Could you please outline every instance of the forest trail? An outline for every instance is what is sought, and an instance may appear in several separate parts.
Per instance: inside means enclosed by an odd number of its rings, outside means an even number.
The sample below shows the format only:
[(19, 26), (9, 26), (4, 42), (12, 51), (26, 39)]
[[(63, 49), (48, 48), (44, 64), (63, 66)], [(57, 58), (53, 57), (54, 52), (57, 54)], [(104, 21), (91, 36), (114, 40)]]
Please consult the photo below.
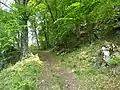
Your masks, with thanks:
[(42, 76), (40, 77), (40, 81), (38, 83), (38, 90), (80, 90), (79, 87), (80, 84), (78, 79), (77, 78), (71, 70), (65, 67), (59, 62), (58, 61), (56, 58), (56, 56), (53, 56), (55, 55), (51, 53), (46, 51), (47, 52), (42, 52), (39, 56), (42, 61), (43, 61), (42, 72)]

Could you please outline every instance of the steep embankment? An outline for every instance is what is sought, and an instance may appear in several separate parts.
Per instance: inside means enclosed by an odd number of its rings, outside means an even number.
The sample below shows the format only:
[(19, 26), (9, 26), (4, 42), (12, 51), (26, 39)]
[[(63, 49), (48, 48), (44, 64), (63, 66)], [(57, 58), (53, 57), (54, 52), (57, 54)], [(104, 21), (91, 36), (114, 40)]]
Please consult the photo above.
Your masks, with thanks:
[(41, 62), (37, 56), (33, 56), (25, 60), (17, 62), (16, 64), (5, 69), (0, 72), (0, 90), (36, 90), (37, 85), (36, 84), (38, 77), (40, 77), (41, 73)]
[(103, 41), (95, 43), (94, 43), (90, 45), (87, 45), (71, 53), (67, 54), (63, 54), (58, 56), (63, 64), (68, 67), (70, 67), (72, 71), (77, 75), (75, 76), (78, 76), (81, 83), (81, 85), (80, 90), (120, 90), (120, 65), (116, 66), (102, 67), (98, 69), (99, 68), (96, 68), (95, 64), (98, 62), (100, 57), (98, 55), (99, 50), (102, 45), (106, 44), (106, 42), (105, 41), (101, 42)]

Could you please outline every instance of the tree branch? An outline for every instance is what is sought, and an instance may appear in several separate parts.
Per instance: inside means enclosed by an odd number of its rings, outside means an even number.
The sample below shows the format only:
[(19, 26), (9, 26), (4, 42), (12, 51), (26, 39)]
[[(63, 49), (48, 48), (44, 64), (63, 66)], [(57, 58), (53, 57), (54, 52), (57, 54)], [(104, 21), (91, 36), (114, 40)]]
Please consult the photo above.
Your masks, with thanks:
[(49, 12), (53, 21), (54, 23), (55, 21), (55, 20), (51, 9), (47, 1), (48, 0), (45, 0), (45, 2), (47, 6)]
[(17, 4), (20, 4), (20, 1), (19, 0), (15, 0), (13, 1)]
[(7, 8), (11, 9), (13, 9), (4, 3), (0, 1), (0, 3), (7, 7)]

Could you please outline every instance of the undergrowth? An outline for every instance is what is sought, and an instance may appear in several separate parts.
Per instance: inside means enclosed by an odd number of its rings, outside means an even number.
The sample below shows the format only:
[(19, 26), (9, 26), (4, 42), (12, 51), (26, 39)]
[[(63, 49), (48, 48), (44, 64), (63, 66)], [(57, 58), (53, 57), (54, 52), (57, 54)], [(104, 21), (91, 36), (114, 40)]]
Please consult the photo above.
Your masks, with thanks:
[(0, 90), (36, 90), (36, 84), (37, 80), (41, 73), (41, 62), (40, 62), (38, 57), (36, 56), (32, 56), (34, 57), (31, 57), (25, 60), (18, 62), (13, 66), (8, 67), (10, 68), (5, 69), (0, 72)]
[(74, 72), (79, 79), (81, 83), (82, 82), (80, 89), (81, 90), (120, 90), (120, 66), (118, 62), (116, 66), (115, 64), (114, 66), (114, 62), (116, 64), (116, 60), (118, 61), (120, 61), (116, 59), (113, 63), (112, 61), (111, 64), (111, 65), (107, 67), (96, 68), (95, 63), (99, 60), (99, 56), (98, 55), (100, 47), (106, 43), (105, 41), (100, 41), (102, 42), (97, 42), (90, 45), (87, 45), (71, 53), (66, 54), (62, 55), (59, 55), (58, 58), (60, 58), (61, 62), (66, 66), (70, 68), (71, 68), (72, 72)]

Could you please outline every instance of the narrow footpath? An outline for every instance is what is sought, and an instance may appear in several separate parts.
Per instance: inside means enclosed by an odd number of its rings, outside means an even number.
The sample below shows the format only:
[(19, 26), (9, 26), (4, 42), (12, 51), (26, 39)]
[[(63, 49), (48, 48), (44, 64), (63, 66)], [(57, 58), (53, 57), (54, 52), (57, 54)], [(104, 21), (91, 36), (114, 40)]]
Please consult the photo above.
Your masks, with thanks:
[(41, 61), (42, 60), (43, 61), (42, 70), (42, 76), (41, 76), (39, 81), (38, 84), (38, 90), (80, 90), (79, 85), (80, 85), (79, 81), (72, 71), (69, 69), (63, 66), (57, 59), (55, 55), (51, 53), (46, 51), (47, 52), (44, 52), (40, 53), (39, 57)]

